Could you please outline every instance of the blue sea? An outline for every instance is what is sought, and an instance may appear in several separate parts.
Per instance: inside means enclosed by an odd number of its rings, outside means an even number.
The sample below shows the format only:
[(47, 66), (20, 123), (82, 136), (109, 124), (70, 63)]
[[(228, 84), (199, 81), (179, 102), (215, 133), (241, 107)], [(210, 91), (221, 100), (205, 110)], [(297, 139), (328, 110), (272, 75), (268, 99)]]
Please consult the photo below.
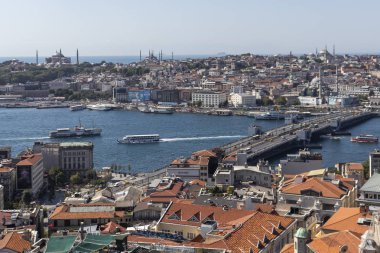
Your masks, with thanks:
[[(67, 108), (45, 109), (24, 108), (20, 109), (8, 109), (2, 108), (0, 112), (0, 146), (7, 145), (12, 146), (13, 155), (32, 146), (35, 141), (53, 142), (65, 140), (59, 139), (53, 140), (48, 138), (49, 132), (58, 128), (73, 127), (81, 121), (85, 127), (101, 127), (103, 131), (101, 137), (64, 139), (67, 141), (90, 141), (94, 143), (94, 163), (97, 169), (115, 163), (126, 167), (130, 164), (134, 172), (149, 171), (160, 168), (179, 156), (189, 157), (192, 152), (203, 149), (209, 149), (232, 141), (247, 135), (248, 126), (253, 123), (260, 125), (265, 131), (282, 125), (284, 121), (259, 121), (255, 123), (254, 119), (242, 116), (234, 116), (226, 117), (200, 114), (180, 113), (175, 113), (171, 115), (155, 114), (146, 114), (136, 111), (90, 111), (86, 110), (73, 112)], [(319, 142), (323, 145), (323, 149), (317, 151), (322, 153), (325, 167), (330, 167), (339, 162), (360, 162), (368, 159), (368, 153), (375, 149), (380, 149), (379, 144), (362, 144), (350, 142), (350, 137), (343, 137), (339, 140), (323, 139)], [(163, 140), (159, 143), (130, 145), (117, 143), (117, 139), (130, 134), (159, 134)], [(380, 135), (380, 118), (376, 118), (350, 129), (353, 135), (366, 134)], [(282, 157), (278, 157), (271, 162), (275, 163)]]

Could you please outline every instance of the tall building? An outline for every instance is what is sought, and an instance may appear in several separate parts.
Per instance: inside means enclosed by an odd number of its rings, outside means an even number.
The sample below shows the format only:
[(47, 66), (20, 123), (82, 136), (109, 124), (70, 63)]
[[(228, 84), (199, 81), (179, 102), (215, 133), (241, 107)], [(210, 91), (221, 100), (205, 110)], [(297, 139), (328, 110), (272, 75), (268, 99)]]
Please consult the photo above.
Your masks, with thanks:
[(33, 155), (28, 155), (21, 157), (21, 161), (16, 164), (16, 188), (19, 190), (31, 190), (31, 192), (35, 197), (39, 193), (43, 185), (43, 181), (44, 171), (42, 155), (40, 154), (31, 154)]
[(11, 157), (11, 147), (7, 146), (4, 146), (0, 147), (0, 160), (5, 159), (10, 159)]
[(1, 184), (4, 188), (3, 191), (4, 201), (11, 201), (14, 195), (14, 191), (16, 186), (16, 169), (8, 167), (6, 167), (2, 166), (4, 167), (0, 167), (0, 186)]
[(65, 142), (61, 143), (49, 143), (43, 144), (43, 147), (41, 149), (43, 155), (45, 170), (48, 170), (55, 167), (60, 168), (63, 172), (66, 178), (68, 178), (72, 175), (78, 173), (83, 176), (85, 176), (85, 172), (90, 169), (93, 169), (93, 144), (90, 142)]
[(377, 149), (375, 150), (369, 154), (369, 174), (370, 178), (374, 173), (376, 173), (380, 172), (380, 150)]

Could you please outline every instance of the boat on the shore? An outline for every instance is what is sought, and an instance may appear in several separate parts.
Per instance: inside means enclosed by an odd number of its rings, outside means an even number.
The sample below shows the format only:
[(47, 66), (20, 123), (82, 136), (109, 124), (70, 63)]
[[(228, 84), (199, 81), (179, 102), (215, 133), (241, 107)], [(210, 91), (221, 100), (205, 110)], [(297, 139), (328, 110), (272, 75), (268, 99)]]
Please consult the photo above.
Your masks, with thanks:
[(88, 104), (87, 109), (91, 110), (104, 111), (108, 111), (114, 109), (114, 107), (112, 105), (108, 104), (91, 104), (93, 105), (89, 105)]
[(147, 113), (151, 113), (149, 106), (145, 104), (141, 104), (137, 106), (137, 108), (140, 112)]
[(97, 136), (101, 135), (102, 129), (98, 128), (86, 128), (79, 124), (79, 126), (75, 126), (74, 128), (58, 128), (57, 130), (49, 132), (49, 137), (52, 138), (60, 138), (79, 137), (84, 137)]
[(155, 107), (150, 107), (149, 109), (151, 113), (162, 114), (173, 114), (174, 112), (174, 108), (165, 106), (153, 106)]
[(42, 103), (37, 105), (36, 109), (43, 109), (60, 108), (65, 108), (69, 107), (69, 105), (62, 103)]
[(351, 142), (364, 143), (377, 143), (378, 141), (378, 137), (373, 135), (363, 134), (360, 135), (352, 138), (351, 137)]
[(160, 141), (160, 137), (159, 134), (148, 134), (146, 135), (128, 135), (124, 137), (120, 140), (117, 140), (118, 143), (125, 144), (134, 144), (153, 143), (157, 143)]
[(77, 104), (79, 105), (71, 105), (70, 108), (71, 111), (78, 111), (86, 109), (86, 106), (82, 104)]

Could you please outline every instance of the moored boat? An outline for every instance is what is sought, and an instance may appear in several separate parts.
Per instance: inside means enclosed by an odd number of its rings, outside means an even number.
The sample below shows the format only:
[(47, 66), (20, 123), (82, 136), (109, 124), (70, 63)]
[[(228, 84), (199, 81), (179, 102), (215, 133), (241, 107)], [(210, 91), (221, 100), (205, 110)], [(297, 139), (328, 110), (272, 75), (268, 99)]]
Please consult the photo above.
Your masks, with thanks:
[(86, 109), (86, 106), (82, 104), (77, 104), (79, 105), (74, 105), (70, 106), (70, 110), (73, 111), (77, 111)]

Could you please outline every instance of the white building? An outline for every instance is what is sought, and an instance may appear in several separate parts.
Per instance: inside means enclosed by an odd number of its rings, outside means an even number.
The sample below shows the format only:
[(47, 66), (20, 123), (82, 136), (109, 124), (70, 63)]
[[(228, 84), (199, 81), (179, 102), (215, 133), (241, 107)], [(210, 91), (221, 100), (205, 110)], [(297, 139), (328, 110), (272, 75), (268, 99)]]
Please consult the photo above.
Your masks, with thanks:
[(227, 100), (227, 98), (226, 93), (221, 92), (205, 91), (198, 91), (192, 93), (192, 102), (195, 103), (200, 101), (202, 103), (202, 107), (219, 107), (219, 105), (226, 102)]
[(299, 96), (298, 98), (300, 102), (301, 105), (314, 105), (312, 106), (320, 105), (322, 101), (321, 100), (321, 99), (317, 97), (305, 96)]
[(254, 95), (243, 93), (233, 93), (230, 98), (231, 102), (234, 106), (235, 107), (252, 107), (256, 106), (256, 96)]

